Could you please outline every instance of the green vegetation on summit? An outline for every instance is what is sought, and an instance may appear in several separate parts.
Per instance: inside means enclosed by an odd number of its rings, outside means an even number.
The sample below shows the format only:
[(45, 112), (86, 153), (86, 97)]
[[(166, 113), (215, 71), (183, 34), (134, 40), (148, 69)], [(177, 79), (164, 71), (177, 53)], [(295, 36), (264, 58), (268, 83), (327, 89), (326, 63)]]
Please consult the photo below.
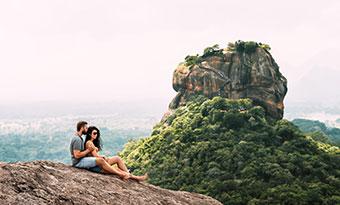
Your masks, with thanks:
[(272, 120), (265, 115), (264, 109), (260, 106), (255, 106), (251, 100), (246, 98), (233, 100), (217, 96), (211, 99), (201, 96), (174, 111), (166, 120), (154, 126), (151, 136), (137, 140), (133, 140), (126, 144), (124, 150), (119, 153), (126, 161), (128, 165), (135, 168), (135, 173), (149, 172), (150, 183), (169, 189), (196, 192), (214, 197), (225, 204), (297, 204), (340, 204), (340, 152), (339, 148), (306, 136), (292, 123), (284, 119)]
[(239, 40), (234, 43), (228, 43), (228, 47), (225, 49), (221, 49), (218, 44), (216, 44), (210, 47), (205, 48), (202, 55), (197, 54), (195, 55), (187, 55), (185, 58), (185, 65), (188, 66), (196, 65), (202, 62), (206, 58), (212, 56), (218, 56), (223, 57), (223, 52), (225, 51), (243, 53), (250, 54), (255, 52), (258, 47), (262, 48), (268, 51), (271, 49), (269, 45), (259, 42), (259, 43), (252, 41), (245, 41)]

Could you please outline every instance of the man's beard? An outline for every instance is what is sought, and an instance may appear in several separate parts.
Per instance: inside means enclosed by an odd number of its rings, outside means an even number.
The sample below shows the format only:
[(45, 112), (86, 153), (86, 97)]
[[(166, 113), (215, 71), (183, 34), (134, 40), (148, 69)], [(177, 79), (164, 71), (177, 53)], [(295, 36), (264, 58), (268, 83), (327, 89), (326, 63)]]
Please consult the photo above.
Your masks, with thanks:
[(82, 131), (82, 135), (86, 135), (87, 133), (87, 131)]

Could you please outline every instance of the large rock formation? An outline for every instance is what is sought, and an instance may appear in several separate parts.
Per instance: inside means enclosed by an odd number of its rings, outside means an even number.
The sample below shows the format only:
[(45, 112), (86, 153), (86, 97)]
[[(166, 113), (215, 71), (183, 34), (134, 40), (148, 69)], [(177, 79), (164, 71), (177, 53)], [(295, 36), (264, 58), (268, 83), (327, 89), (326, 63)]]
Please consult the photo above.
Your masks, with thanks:
[(131, 204), (135, 205), (140, 204), (175, 204), (220, 205), (221, 203), (210, 197), (199, 194), (179, 191), (166, 190), (144, 182), (139, 183), (133, 180), (124, 181), (114, 175), (105, 175), (91, 172), (86, 170), (74, 168), (61, 163), (57, 163), (46, 161), (35, 161), (31, 162), (7, 164), (8, 163), (0, 163), (0, 205), (13, 204), (23, 204), (27, 205), (32, 204), (92, 204), (122, 204), (126, 205)]
[(219, 49), (217, 45), (207, 48), (202, 56), (187, 56), (186, 62), (180, 63), (173, 73), (173, 89), (178, 92), (176, 96), (169, 105), (169, 111), (163, 115), (162, 121), (178, 107), (184, 105), (189, 101), (194, 99), (197, 95), (203, 95), (209, 98), (216, 96), (220, 96), (233, 99), (246, 98), (251, 98), (255, 104), (260, 105), (265, 108), (268, 115), (275, 119), (282, 119), (284, 107), (283, 100), (287, 92), (287, 79), (279, 72), (279, 67), (269, 52), (269, 47), (264, 44), (258, 44), (254, 42), (242, 42), (230, 43), (227, 49)]

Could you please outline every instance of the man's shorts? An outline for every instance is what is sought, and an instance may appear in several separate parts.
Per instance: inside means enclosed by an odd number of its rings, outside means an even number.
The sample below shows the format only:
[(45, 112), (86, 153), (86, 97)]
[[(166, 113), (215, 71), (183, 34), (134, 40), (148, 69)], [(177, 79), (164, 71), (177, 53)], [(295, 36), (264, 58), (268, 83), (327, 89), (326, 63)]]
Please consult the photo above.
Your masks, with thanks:
[(84, 168), (94, 172), (101, 172), (101, 168), (100, 167), (96, 165), (96, 157), (84, 157), (82, 158), (81, 158), (79, 162), (75, 165), (75, 167), (80, 168)]
[(98, 166), (93, 167), (89, 168), (90, 171), (99, 173), (103, 170)]

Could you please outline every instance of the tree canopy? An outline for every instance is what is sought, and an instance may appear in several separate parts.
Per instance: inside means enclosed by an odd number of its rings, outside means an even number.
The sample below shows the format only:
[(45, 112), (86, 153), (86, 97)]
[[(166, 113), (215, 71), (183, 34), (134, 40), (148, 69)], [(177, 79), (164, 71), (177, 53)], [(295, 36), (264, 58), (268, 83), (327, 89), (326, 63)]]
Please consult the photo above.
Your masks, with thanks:
[(209, 195), (226, 204), (297, 204), (340, 204), (340, 165), (339, 148), (304, 135), (297, 126), (285, 119), (272, 122), (268, 120), (262, 107), (254, 105), (250, 99), (233, 100), (220, 97), (209, 99), (203, 97), (196, 101), (190, 102), (185, 106), (180, 107), (163, 123), (159, 123), (154, 126), (151, 136), (137, 140), (129, 141), (119, 154), (127, 163), (129, 167), (134, 167), (137, 174), (148, 172), (150, 177), (149, 182), (167, 189), (182, 190)]

